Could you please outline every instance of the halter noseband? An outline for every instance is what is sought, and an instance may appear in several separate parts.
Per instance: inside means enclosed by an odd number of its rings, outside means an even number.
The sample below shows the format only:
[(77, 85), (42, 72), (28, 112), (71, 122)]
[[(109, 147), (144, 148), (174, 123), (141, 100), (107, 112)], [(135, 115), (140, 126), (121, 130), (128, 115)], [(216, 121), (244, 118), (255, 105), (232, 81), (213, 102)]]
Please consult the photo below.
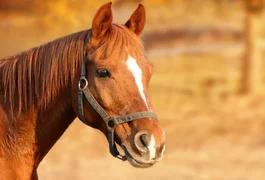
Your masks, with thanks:
[(117, 149), (114, 139), (114, 130), (116, 125), (142, 118), (152, 118), (157, 119), (157, 117), (155, 113), (149, 111), (141, 112), (134, 113), (122, 116), (110, 116), (102, 107), (96, 100), (91, 93), (88, 87), (88, 82), (86, 78), (86, 64), (85, 59), (86, 61), (85, 52), (85, 48), (88, 42), (88, 34), (85, 39), (84, 48), (84, 52), (82, 61), (81, 76), (78, 85), (79, 90), (78, 95), (78, 116), (81, 121), (85, 124), (88, 125), (88, 123), (85, 118), (83, 109), (84, 105), (83, 104), (83, 95), (86, 95), (85, 96), (88, 101), (98, 114), (99, 114), (106, 124), (108, 133), (107, 134), (107, 138), (108, 140), (110, 153), (115, 157), (119, 159), (124, 161), (127, 160), (126, 156), (121, 155)]

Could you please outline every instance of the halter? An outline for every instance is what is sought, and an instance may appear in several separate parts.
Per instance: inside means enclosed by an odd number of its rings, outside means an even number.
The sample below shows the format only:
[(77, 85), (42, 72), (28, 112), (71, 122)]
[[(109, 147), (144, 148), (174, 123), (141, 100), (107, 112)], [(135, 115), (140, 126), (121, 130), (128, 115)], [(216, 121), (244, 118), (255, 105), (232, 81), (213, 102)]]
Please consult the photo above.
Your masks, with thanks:
[(95, 110), (101, 117), (106, 124), (107, 128), (107, 137), (109, 145), (109, 150), (112, 155), (117, 158), (124, 161), (127, 160), (126, 156), (121, 155), (117, 149), (114, 139), (114, 130), (116, 125), (142, 118), (152, 118), (157, 119), (157, 117), (155, 113), (148, 111), (142, 112), (138, 112), (122, 116), (110, 116), (102, 107), (96, 100), (91, 93), (88, 87), (88, 81), (86, 78), (86, 63), (85, 48), (88, 42), (88, 36), (86, 36), (84, 46), (84, 52), (82, 61), (81, 76), (78, 85), (79, 90), (78, 95), (78, 116), (81, 121), (85, 124), (88, 125), (88, 123), (84, 115), (83, 106), (84, 108), (83, 101), (84, 94), (87, 100)]

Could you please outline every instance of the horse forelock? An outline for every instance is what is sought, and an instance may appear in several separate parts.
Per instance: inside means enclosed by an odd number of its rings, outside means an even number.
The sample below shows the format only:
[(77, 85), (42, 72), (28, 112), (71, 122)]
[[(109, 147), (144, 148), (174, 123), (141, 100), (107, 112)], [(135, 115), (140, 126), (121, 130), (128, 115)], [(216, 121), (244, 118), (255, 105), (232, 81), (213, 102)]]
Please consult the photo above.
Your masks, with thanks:
[(138, 56), (142, 56), (144, 52), (144, 46), (140, 38), (126, 27), (122, 25), (114, 24), (113, 23), (110, 27), (109, 31), (101, 42), (99, 46), (95, 48), (93, 52), (91, 52), (91, 56), (96, 60), (103, 60), (107, 59), (111, 57), (111, 61), (123, 60), (127, 59), (121, 58), (121, 56), (128, 56), (128, 54), (132, 55), (138, 59), (139, 59)]

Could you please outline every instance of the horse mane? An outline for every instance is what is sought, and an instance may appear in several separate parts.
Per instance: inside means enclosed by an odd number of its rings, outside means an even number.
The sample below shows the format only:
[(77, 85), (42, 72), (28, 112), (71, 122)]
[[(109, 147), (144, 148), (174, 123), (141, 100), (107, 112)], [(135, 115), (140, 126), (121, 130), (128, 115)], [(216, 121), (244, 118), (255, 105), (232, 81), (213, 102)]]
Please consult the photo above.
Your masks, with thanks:
[[(0, 100), (9, 110), (12, 116), (16, 116), (29, 109), (35, 106), (45, 109), (55, 98), (64, 87), (73, 82), (78, 68), (81, 67), (81, 62), (84, 51), (84, 42), (87, 35), (90, 36), (90, 30), (83, 31), (63, 37), (8, 58), (0, 60), (0, 98), (3, 94), (4, 100)], [(91, 52), (90, 53), (98, 56), (99, 55), (106, 57), (117, 53), (121, 54), (122, 49), (126, 48), (126, 51), (132, 55), (136, 56), (143, 55), (144, 48), (140, 38), (128, 30), (125, 26), (121, 25), (112, 24), (109, 32), (106, 36), (106, 40), (98, 47)]]
[(45, 108), (47, 107), (50, 102), (54, 99), (60, 90), (73, 80), (77, 68), (83, 55), (84, 44), (85, 36), (89, 33), (86, 31), (76, 33), (66, 36), (40, 46), (29, 50), (8, 58), (0, 60), (0, 93), (3, 93), (4, 99), (2, 103), (6, 104), (10, 111), (11, 115), (19, 115), (24, 110), (31, 108), (34, 106), (40, 105)]

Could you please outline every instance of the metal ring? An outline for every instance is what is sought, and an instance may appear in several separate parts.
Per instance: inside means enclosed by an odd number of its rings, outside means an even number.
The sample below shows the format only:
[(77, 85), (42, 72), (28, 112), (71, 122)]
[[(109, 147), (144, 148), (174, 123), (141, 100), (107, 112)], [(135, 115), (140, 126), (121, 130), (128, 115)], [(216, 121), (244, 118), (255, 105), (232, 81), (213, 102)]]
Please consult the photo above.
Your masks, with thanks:
[(113, 119), (111, 118), (106, 122), (108, 123), (106, 123), (108, 128), (114, 129), (115, 125), (116, 125)]
[[(86, 88), (87, 88), (88, 84), (88, 82), (86, 78), (85, 77), (81, 77), (79, 81), (78, 86), (79, 90), (82, 91)], [(81, 87), (82, 83), (84, 83), (85, 83), (83, 87)], [(83, 81), (84, 82), (82, 82), (82, 81)]]

